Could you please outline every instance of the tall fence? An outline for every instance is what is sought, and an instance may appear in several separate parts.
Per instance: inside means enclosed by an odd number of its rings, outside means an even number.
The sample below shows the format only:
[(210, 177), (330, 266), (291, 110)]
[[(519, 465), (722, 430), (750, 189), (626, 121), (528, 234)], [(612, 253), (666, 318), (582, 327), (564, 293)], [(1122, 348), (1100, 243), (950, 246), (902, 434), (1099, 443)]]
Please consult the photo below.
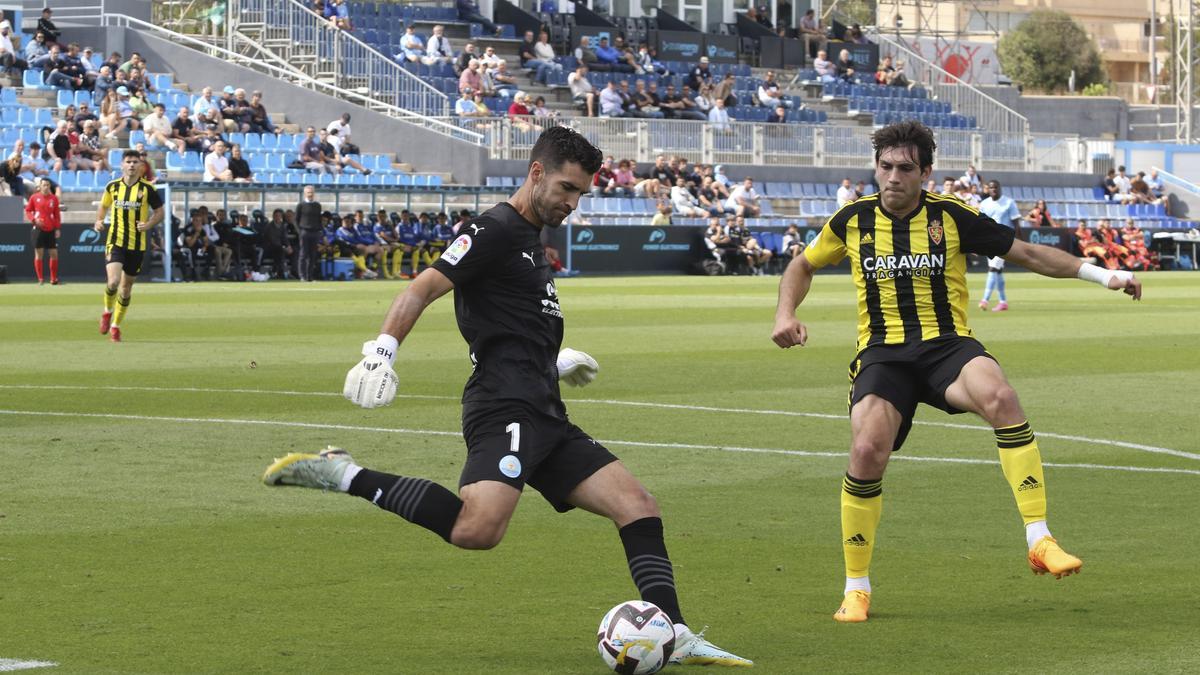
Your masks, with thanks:
[(891, 56), (895, 62), (902, 62), (904, 71), (909, 81), (918, 82), (928, 89), (931, 97), (937, 100), (949, 102), (956, 113), (975, 117), (978, 126), (988, 131), (1019, 136), (1024, 136), (1029, 130), (1028, 120), (1019, 113), (921, 56), (893, 38), (876, 31), (871, 36), (878, 42), (880, 58)]
[(376, 50), (350, 33), (336, 28), (321, 16), (295, 0), (229, 0), (229, 48), (233, 49), (233, 32), (238, 33), (318, 79), (359, 94), (367, 99), (422, 115), (442, 116), (450, 113), (450, 102), (446, 95), (404, 68), (390, 57)]
[[(443, 121), (480, 134), (492, 159), (520, 159), (526, 157), (541, 131), (552, 123), (573, 127), (606, 154), (648, 164), (659, 154), (687, 156), (693, 162), (850, 168), (870, 168), (873, 162), (872, 127), (799, 124), (776, 124), (733, 122), (724, 130), (702, 121), (612, 118), (528, 118), (520, 120), (497, 117), (478, 118), (447, 118)], [(981, 170), (1094, 173), (1097, 157), (1104, 157), (1104, 146), (1072, 136), (1013, 134), (984, 130), (935, 129), (938, 168), (959, 170), (971, 165)]]

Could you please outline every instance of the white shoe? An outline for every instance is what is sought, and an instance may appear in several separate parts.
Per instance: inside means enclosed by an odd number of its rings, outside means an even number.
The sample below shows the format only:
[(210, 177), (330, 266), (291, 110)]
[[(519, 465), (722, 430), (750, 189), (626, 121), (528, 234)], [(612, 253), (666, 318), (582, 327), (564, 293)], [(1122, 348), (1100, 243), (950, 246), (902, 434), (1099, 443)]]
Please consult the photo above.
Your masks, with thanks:
[(753, 661), (733, 654), (714, 645), (703, 638), (704, 630), (698, 634), (694, 633), (684, 624), (675, 624), (676, 637), (674, 650), (669, 660), (669, 664), (692, 665), (718, 665), (734, 667), (753, 667)]

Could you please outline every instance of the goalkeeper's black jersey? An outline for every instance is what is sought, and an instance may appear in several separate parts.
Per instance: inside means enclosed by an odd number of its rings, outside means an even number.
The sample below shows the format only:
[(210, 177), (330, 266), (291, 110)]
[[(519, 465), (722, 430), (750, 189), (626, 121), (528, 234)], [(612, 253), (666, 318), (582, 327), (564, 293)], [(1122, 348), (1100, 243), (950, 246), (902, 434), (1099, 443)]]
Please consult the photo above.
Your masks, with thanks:
[(453, 281), (456, 318), (461, 334), (468, 343), (474, 368), (463, 393), (464, 421), (492, 410), (520, 408), (561, 419), (567, 418), (558, 387), (556, 360), (563, 336), (563, 318), (551, 268), (545, 257), (539, 228), (522, 217), (507, 203), (501, 203), (465, 224), (433, 267)]

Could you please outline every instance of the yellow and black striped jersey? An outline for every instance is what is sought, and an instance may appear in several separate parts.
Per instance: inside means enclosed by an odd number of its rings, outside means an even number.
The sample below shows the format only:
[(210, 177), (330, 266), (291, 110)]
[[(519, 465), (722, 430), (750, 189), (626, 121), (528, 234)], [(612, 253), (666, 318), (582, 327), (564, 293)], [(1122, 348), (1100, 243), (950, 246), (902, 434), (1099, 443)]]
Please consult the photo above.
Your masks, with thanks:
[(967, 320), (966, 252), (995, 257), (1005, 255), (1012, 246), (1015, 230), (1000, 225), (954, 197), (923, 192), (917, 209), (903, 217), (887, 213), (876, 194), (847, 204), (831, 217), (803, 254), (814, 269), (837, 263), (849, 256), (858, 299), (858, 352), (873, 345), (914, 343), (952, 334), (972, 336)]
[(126, 184), (122, 178), (108, 182), (104, 190), (101, 203), (110, 213), (110, 225), (106, 242), (106, 248), (117, 247), (138, 251), (147, 250), (148, 233), (138, 231), (135, 225), (148, 219), (151, 211), (162, 206), (163, 202), (156, 189), (149, 183), (140, 179), (132, 184)]

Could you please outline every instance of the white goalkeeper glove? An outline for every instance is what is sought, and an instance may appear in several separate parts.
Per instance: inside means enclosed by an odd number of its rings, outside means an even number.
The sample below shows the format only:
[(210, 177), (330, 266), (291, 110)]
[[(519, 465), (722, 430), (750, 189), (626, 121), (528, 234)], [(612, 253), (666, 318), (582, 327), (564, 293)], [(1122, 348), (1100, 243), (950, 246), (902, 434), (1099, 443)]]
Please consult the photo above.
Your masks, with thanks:
[(559, 379), (571, 386), (582, 387), (592, 382), (598, 371), (599, 367), (595, 359), (583, 352), (568, 348), (560, 351), (557, 360), (557, 367), (559, 374)]
[(390, 335), (381, 335), (378, 339), (365, 342), (362, 351), (364, 358), (348, 372), (345, 380), (343, 393), (344, 397), (357, 405), (368, 409), (389, 405), (394, 399), (398, 384), (398, 378), (392, 367), (398, 342)]

